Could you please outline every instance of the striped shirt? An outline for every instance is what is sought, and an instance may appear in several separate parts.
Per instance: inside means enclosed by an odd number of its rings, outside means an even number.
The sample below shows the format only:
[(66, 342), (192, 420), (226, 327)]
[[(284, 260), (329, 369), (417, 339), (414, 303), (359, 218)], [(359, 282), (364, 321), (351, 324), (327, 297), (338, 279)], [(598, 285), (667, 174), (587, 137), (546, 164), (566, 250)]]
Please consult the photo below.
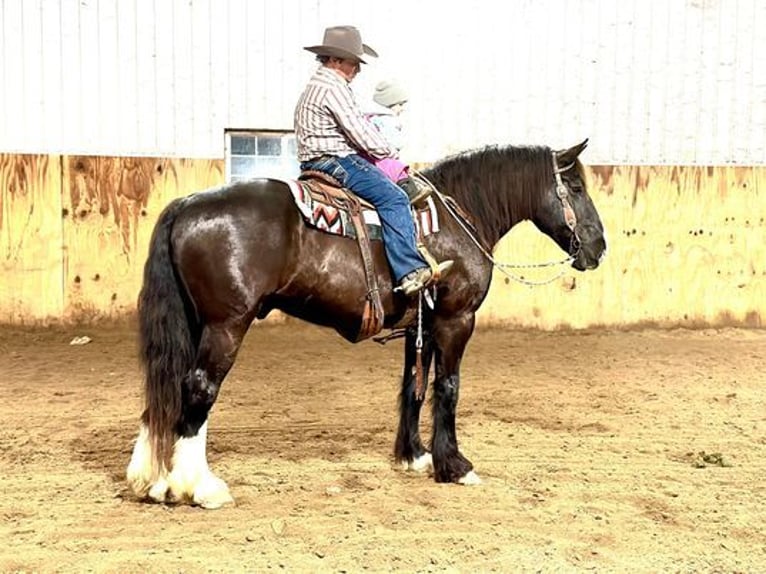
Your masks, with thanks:
[(309, 81), (295, 108), (294, 123), (297, 141), (298, 161), (303, 162), (325, 155), (330, 155), (342, 157), (361, 152), (377, 159), (395, 156), (395, 152), (365, 116), (355, 99), (348, 82), (339, 74), (332, 69), (321, 66)]

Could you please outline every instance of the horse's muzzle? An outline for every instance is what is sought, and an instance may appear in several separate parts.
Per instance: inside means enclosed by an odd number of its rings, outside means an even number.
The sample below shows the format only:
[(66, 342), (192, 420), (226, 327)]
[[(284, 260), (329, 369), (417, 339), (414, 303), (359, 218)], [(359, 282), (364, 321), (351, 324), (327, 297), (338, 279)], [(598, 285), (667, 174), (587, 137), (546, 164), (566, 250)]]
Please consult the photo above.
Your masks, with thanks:
[(606, 254), (606, 242), (602, 234), (581, 239), (580, 247), (572, 263), (572, 267), (580, 271), (596, 269), (604, 258)]

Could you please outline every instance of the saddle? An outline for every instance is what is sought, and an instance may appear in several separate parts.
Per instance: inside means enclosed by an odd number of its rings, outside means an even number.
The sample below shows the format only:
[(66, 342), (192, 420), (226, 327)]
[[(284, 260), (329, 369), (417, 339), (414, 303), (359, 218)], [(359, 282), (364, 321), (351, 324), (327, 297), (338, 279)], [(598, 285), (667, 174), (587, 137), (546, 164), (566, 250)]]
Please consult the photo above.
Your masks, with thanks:
[(361, 253), (367, 284), (367, 293), (359, 332), (356, 338), (357, 342), (378, 334), (382, 330), (384, 322), (384, 313), (370, 248), (370, 240), (363, 214), (363, 209), (374, 210), (372, 205), (343, 187), (335, 178), (322, 172), (311, 170), (301, 172), (299, 179), (307, 188), (314, 200), (333, 206), (348, 213), (356, 233), (356, 237)]
[[(370, 227), (366, 218), (370, 213), (377, 217), (374, 206), (344, 187), (333, 177), (323, 172), (307, 170), (302, 172), (297, 181), (304, 196), (309, 195), (313, 207), (321, 206), (322, 222), (326, 227), (333, 227), (334, 221), (342, 219), (338, 214), (346, 214), (352, 229), (344, 229), (340, 232), (335, 229), (324, 229), (331, 232), (355, 238), (358, 244), (362, 258), (367, 284), (367, 294), (359, 332), (356, 338), (357, 342), (378, 334), (383, 329), (384, 313), (370, 247), (370, 240), (379, 238), (380, 230), (375, 226)], [(438, 220), (432, 199), (429, 203), (417, 208), (416, 229), (419, 237), (438, 231)], [(423, 244), (419, 241), (418, 249), (430, 266), (438, 271), (435, 261)], [(327, 211), (334, 211), (338, 217), (334, 217)]]
[(336, 179), (328, 174), (320, 171), (310, 170), (304, 170), (299, 177), (299, 180), (309, 185), (312, 196), (317, 200), (321, 202), (336, 206), (341, 209), (346, 209), (350, 206), (355, 205), (359, 205), (361, 210), (362, 208), (374, 210), (374, 206), (358, 196), (346, 188)]

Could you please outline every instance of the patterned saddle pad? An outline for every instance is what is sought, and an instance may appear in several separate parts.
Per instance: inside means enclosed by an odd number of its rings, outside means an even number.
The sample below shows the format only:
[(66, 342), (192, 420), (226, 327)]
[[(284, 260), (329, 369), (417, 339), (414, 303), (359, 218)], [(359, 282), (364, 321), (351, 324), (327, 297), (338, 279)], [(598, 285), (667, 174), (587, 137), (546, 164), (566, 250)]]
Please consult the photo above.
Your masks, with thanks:
[[(320, 196), (314, 193), (309, 184), (304, 180), (291, 180), (284, 180), (290, 189), (294, 200), (306, 223), (315, 228), (329, 233), (356, 239), (357, 234), (348, 211), (332, 203), (326, 201)], [(432, 196), (426, 199), (426, 206), (421, 209), (414, 210), (414, 220), (418, 238), (438, 232), (439, 228), (438, 214)], [(381, 240), (381, 226), (378, 214), (373, 208), (363, 207), (362, 212), (363, 219), (366, 225), (368, 235), (371, 240)]]

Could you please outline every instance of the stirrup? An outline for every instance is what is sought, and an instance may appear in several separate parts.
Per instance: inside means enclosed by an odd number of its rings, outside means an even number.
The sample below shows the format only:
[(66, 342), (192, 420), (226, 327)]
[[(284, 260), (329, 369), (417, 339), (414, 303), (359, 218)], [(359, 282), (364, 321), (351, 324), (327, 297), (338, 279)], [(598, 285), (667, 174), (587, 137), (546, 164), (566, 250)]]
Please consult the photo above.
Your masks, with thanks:
[(410, 204), (418, 208), (426, 207), (426, 199), (431, 196), (432, 190), (430, 187), (418, 186), (418, 193), (413, 196), (409, 196)]
[(398, 181), (397, 185), (405, 191), (411, 204), (418, 208), (422, 208), (426, 206), (425, 201), (432, 193), (430, 186), (423, 186), (418, 184), (417, 180), (409, 176)]
[(412, 272), (406, 276), (398, 286), (394, 288), (394, 292), (399, 292), (408, 297), (412, 296), (418, 293), (435, 282), (452, 268), (454, 261), (450, 260), (446, 260), (437, 264), (435, 270), (430, 267), (423, 267)]

